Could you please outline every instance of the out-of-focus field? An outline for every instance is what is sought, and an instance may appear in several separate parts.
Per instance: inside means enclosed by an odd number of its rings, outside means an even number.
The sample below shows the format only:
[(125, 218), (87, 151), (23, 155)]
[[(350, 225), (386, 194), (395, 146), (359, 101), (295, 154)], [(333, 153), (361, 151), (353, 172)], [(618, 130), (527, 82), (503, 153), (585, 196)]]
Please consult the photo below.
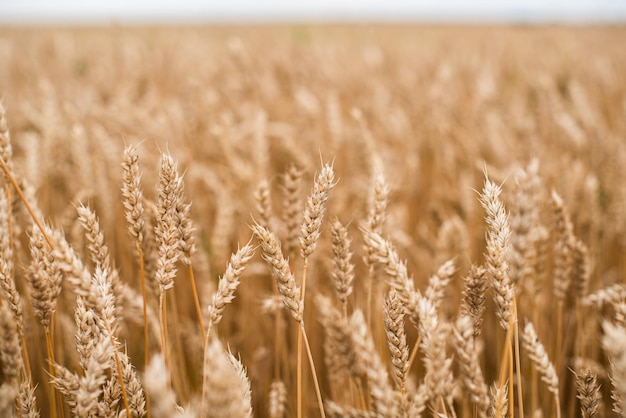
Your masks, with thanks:
[[(0, 413), (9, 416), (26, 404), (27, 385), (31, 384), (42, 416), (78, 415), (109, 416), (138, 415), (171, 416), (176, 401), (189, 416), (246, 415), (247, 405), (259, 416), (297, 416), (300, 403), (306, 417), (321, 415), (306, 353), (298, 360), (298, 324), (280, 299), (289, 298), (277, 283), (250, 226), (259, 222), (279, 238), (297, 287), (307, 275), (303, 322), (328, 416), (508, 416), (601, 416), (610, 416), (626, 399), (626, 27), (462, 26), (353, 26), (236, 26), (161, 28), (0, 28), (0, 89), (6, 127), (0, 122), (1, 156), (35, 213), (30, 215), (9, 180), (2, 192), (2, 304)], [(158, 226), (169, 206), (159, 200), (159, 172), (163, 153), (177, 161), (189, 213), (177, 206), (173, 213), (191, 219), (196, 249), (189, 264), (177, 248), (161, 256)], [(124, 212), (130, 201), (121, 193), (124, 148), (136, 145), (141, 173), (144, 270)], [(337, 183), (327, 200), (319, 239), (305, 266), (298, 239), (308, 234), (304, 213), (316, 176), (331, 162)], [(250, 241), (256, 253), (243, 272), (233, 300), (225, 302), (222, 321), (211, 328), (205, 357), (202, 335), (211, 319), (208, 308), (226, 288), (218, 285), (232, 254)], [(56, 271), (63, 283), (49, 327), (39, 322), (34, 278)], [(479, 201), (487, 177), (501, 188), (507, 219), (486, 212)], [(35, 261), (33, 217), (45, 223), (52, 243), (39, 243), (52, 266), (46, 274)], [(337, 265), (331, 225), (335, 217), (346, 227), (353, 255)], [(92, 243), (76, 212), (81, 203), (95, 211), (105, 241)], [(155, 363), (147, 382), (141, 278), (146, 282), (149, 330), (148, 361), (167, 351), (162, 369)], [(107, 319), (98, 297), (98, 280), (111, 283), (115, 318)], [(354, 278), (344, 306), (335, 289), (345, 263), (353, 265)], [(249, 402), (236, 370), (223, 354), (228, 348), (246, 369), (252, 395)], [(173, 289), (159, 288), (160, 266), (169, 259), (176, 267)], [(400, 319), (390, 331), (389, 306), (382, 308), (391, 288), (397, 289)], [(76, 333), (77, 293), (95, 318)], [(547, 357), (537, 354), (523, 335), (531, 322)], [(191, 282), (196, 285), (205, 328), (200, 331)], [(508, 387), (508, 406), (485, 390), (495, 384), (499, 392)], [(471, 317), (473, 328), (462, 334), (460, 317)], [(46, 332), (58, 367), (49, 367)], [(287, 395), (280, 399), (274, 382), (282, 382)], [(121, 386), (118, 367), (123, 352), (124, 379)], [(503, 325), (502, 304), (512, 309)], [(300, 360), (304, 374), (299, 385), (296, 369)], [(102, 267), (107, 250), (111, 269)], [(56, 376), (56, 397), (49, 383)], [(481, 276), (471, 266), (487, 268)], [(48, 303), (58, 295), (48, 289)], [(594, 415), (586, 400), (599, 407)]]

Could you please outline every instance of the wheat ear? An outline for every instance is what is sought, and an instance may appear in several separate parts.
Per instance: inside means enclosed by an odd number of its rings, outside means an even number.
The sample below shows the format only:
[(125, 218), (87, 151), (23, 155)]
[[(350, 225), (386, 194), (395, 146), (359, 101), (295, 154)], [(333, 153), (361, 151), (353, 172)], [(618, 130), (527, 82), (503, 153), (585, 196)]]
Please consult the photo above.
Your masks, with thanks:
[(542, 380), (547, 384), (549, 390), (554, 396), (557, 418), (561, 416), (559, 393), (559, 380), (553, 364), (550, 361), (542, 343), (539, 340), (537, 336), (532, 321), (526, 324), (523, 335), (523, 345), (537, 370), (541, 375)]
[(597, 381), (597, 377), (590, 369), (586, 369), (583, 373), (576, 373), (576, 377), (577, 397), (580, 401), (580, 405), (582, 418), (594, 418), (598, 416), (602, 401), (602, 395), (600, 391), (600, 387)]
[[(283, 297), (283, 302), (299, 325), (299, 333), (304, 342), (312, 373), (319, 407), (321, 416), (325, 418), (320, 388), (310, 347), (304, 326), (303, 312), (304, 308), (304, 303), (300, 296), (301, 292), (300, 288), (296, 285), (295, 278), (290, 269), (288, 261), (283, 256), (278, 239), (266, 228), (256, 224), (251, 227), (254, 234), (259, 240), (263, 253), (263, 258), (269, 265), (273, 275), (276, 280), (278, 289)], [(301, 392), (301, 381), (299, 381), (298, 387)]]

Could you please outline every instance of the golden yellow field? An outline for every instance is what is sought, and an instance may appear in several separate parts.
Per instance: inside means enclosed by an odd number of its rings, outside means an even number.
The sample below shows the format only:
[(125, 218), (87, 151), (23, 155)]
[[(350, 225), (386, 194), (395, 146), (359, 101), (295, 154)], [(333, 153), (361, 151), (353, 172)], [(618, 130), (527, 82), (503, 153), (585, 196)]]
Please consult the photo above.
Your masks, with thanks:
[(0, 153), (3, 179), (0, 197), (0, 416), (299, 417), (595, 417), (624, 416), (626, 401), (626, 27), (468, 26), (289, 26), (285, 25), (146, 28), (0, 28)]

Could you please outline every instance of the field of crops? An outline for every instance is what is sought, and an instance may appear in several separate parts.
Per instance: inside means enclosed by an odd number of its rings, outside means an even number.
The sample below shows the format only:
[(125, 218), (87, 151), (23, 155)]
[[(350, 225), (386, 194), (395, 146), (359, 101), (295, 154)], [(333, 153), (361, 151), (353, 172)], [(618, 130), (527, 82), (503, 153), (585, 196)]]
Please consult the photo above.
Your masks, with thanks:
[(0, 391), (0, 416), (35, 417), (459, 417), (613, 417), (626, 412), (626, 27), (462, 26), (293, 26), (143, 28), (0, 28)]

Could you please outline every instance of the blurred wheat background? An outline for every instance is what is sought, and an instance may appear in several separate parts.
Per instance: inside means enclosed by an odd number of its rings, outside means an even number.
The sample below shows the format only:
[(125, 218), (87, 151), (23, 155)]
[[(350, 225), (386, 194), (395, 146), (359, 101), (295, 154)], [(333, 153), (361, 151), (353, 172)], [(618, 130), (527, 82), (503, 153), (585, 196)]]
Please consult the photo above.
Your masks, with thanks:
[(626, 398), (626, 31), (625, 27), (284, 25), (147, 28), (0, 28), (1, 155), (4, 168), (1, 208), (0, 416), (321, 416), (529, 416), (623, 416)]

